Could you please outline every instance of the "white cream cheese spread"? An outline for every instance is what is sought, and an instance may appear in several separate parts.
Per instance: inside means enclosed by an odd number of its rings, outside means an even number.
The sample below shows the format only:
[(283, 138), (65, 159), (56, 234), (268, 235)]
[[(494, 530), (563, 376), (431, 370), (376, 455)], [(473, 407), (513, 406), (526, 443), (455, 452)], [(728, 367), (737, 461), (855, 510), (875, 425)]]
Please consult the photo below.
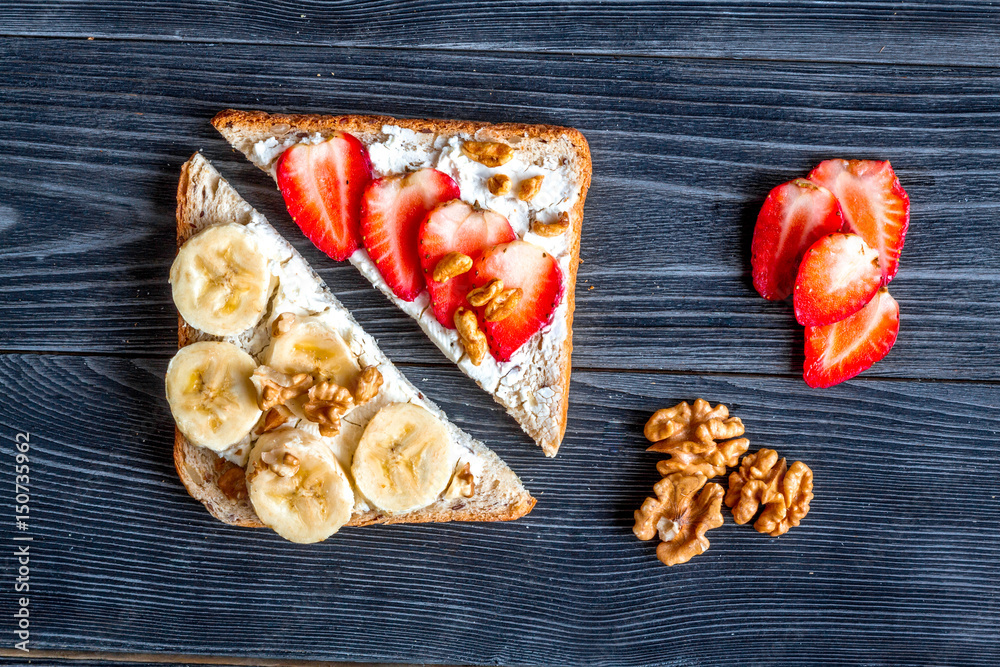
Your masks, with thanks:
[[(381, 127), (381, 135), (366, 143), (375, 176), (392, 175), (427, 167), (435, 168), (451, 176), (459, 185), (462, 200), (482, 208), (489, 208), (505, 216), (519, 238), (537, 245), (556, 258), (563, 275), (564, 292), (550, 322), (502, 363), (488, 354), (479, 366), (473, 365), (465, 353), (456, 331), (442, 326), (429, 309), (429, 294), (424, 290), (413, 302), (403, 301), (393, 293), (364, 249), (357, 250), (349, 259), (364, 275), (398, 307), (416, 320), (429, 337), (451, 361), (507, 407), (522, 406), (533, 418), (535, 428), (557, 417), (561, 393), (550, 386), (530, 387), (520, 381), (528, 369), (541, 368), (559, 359), (568, 334), (566, 282), (570, 279), (571, 260), (570, 233), (546, 238), (530, 230), (533, 221), (552, 222), (575, 207), (579, 190), (569, 167), (550, 154), (534, 162), (526, 162), (518, 153), (504, 165), (492, 168), (470, 159), (461, 150), (462, 143), (471, 137), (461, 134), (448, 136), (420, 133), (393, 125)], [(301, 138), (293, 137), (281, 142), (272, 137), (253, 145), (253, 156), (273, 173), (275, 161), (284, 150), (296, 143), (320, 143), (324, 138), (318, 132)], [(530, 201), (521, 201), (514, 192), (497, 197), (485, 185), (494, 174), (505, 174), (515, 185), (528, 178), (543, 175), (541, 188)]]
[[(312, 269), (256, 211), (252, 211), (246, 226), (255, 236), (261, 249), (268, 257), (268, 268), (273, 278), (273, 291), (266, 313), (254, 327), (238, 335), (222, 338), (249, 352), (259, 364), (271, 340), (272, 323), (282, 312), (311, 317), (341, 336), (357, 359), (359, 367), (376, 366), (382, 375), (383, 383), (375, 397), (343, 415), (340, 432), (330, 438), (320, 435), (318, 425), (306, 420), (293, 417), (280, 428), (295, 427), (317, 436), (332, 450), (350, 477), (351, 464), (355, 450), (368, 423), (380, 409), (391, 403), (408, 402), (420, 405), (440, 419), (448, 429), (453, 447), (458, 450), (456, 458), (463, 464), (470, 463), (472, 474), (478, 479), (482, 475), (483, 461), (472, 450), (462, 444), (459, 430), (448, 421), (443, 412), (426, 401), (423, 396), (380, 352), (374, 339), (363, 330), (344, 308), (335, 306), (332, 296)], [(226, 459), (242, 467), (246, 466), (251, 449), (258, 436), (252, 432), (239, 443), (220, 453)], [(355, 513), (363, 512), (373, 508), (353, 484), (355, 495)], [(198, 337), (214, 338), (202, 334)]]

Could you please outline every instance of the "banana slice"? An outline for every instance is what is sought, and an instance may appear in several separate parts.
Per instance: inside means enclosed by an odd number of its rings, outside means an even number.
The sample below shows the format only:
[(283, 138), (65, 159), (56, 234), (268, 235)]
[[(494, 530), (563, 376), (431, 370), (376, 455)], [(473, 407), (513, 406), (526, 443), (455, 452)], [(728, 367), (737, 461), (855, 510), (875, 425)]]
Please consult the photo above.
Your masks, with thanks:
[(389, 513), (400, 513), (426, 506), (439, 497), (451, 478), (457, 458), (448, 433), (441, 421), (423, 407), (409, 403), (394, 403), (383, 408), (369, 421), (352, 459), (352, 473), (359, 490), (374, 504)]
[(266, 259), (252, 235), (242, 224), (230, 223), (210, 227), (195, 235), (182, 246), (172, 265), (169, 279), (175, 304), (180, 313), (189, 324), (206, 333), (219, 336), (238, 334), (257, 323), (264, 312), (270, 294), (271, 278)]
[(353, 388), (360, 371), (358, 361), (341, 335), (313, 317), (291, 317), (287, 314), (281, 314), (278, 321), (283, 323), (284, 332), (278, 331), (264, 355), (264, 363), (281, 372), (292, 375), (306, 373), (313, 375), (318, 383), (325, 379), (344, 387)]
[(351, 485), (341, 465), (332, 452), (318, 437), (301, 430), (288, 428), (263, 434), (258, 440), (250, 456), (247, 478), (250, 500), (261, 521), (287, 540), (298, 543), (315, 543), (326, 539), (350, 520), (355, 500)]
[(256, 391), (250, 379), (257, 364), (250, 355), (230, 343), (214, 341), (193, 343), (180, 349), (169, 363), (166, 376), (166, 392), (169, 405), (178, 428), (192, 443), (220, 452), (241, 440), (249, 433), (261, 414), (257, 404)]

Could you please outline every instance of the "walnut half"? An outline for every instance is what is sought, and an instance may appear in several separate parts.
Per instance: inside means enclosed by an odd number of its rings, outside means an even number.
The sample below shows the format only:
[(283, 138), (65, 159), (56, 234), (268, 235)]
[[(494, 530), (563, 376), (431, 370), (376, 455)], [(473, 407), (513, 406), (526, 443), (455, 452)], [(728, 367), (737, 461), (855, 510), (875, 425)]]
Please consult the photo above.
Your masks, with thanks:
[(349, 390), (328, 380), (312, 387), (308, 393), (308, 399), (303, 408), (306, 418), (318, 424), (321, 436), (331, 437), (339, 433), (341, 424), (339, 419), (354, 406), (354, 398)]
[(354, 401), (356, 405), (361, 405), (375, 397), (383, 383), (383, 377), (377, 367), (373, 366), (366, 366), (361, 372), (357, 381), (354, 393)]
[(487, 179), (487, 186), (491, 193), (496, 196), (502, 196), (510, 193), (512, 186), (512, 182), (509, 176), (502, 174), (496, 174)]
[(461, 497), (470, 498), (475, 494), (475, 478), (471, 470), (471, 464), (467, 462), (464, 466), (460, 463), (456, 468), (451, 481), (446, 489), (443, 497), (447, 499), (453, 499)]
[(310, 374), (302, 373), (293, 376), (278, 371), (270, 366), (263, 365), (256, 368), (251, 376), (251, 380), (258, 392), (258, 404), (260, 409), (266, 412), (277, 405), (281, 405), (307, 392), (313, 385), (314, 380)]
[(484, 319), (488, 322), (494, 322), (501, 321), (511, 315), (520, 301), (523, 295), (523, 290), (520, 288), (509, 288), (502, 291), (493, 298), (486, 306), (484, 313)]
[(570, 221), (568, 213), (564, 212), (554, 221), (546, 223), (538, 220), (533, 221), (531, 225), (531, 231), (543, 237), (555, 237), (564, 233), (569, 229)]
[(216, 483), (221, 492), (229, 499), (235, 501), (241, 500), (246, 498), (248, 494), (246, 483), (245, 473), (243, 469), (237, 466), (231, 465), (217, 478)]
[(639, 509), (634, 514), (635, 520), (634, 533), (640, 540), (650, 540), (658, 534), (662, 542), (657, 548), (657, 557), (668, 566), (684, 563), (707, 550), (711, 544), (705, 536), (706, 531), (723, 525), (721, 510), (723, 495), (722, 487), (714, 483), (706, 484), (707, 478), (702, 474), (688, 475), (673, 473), (660, 480), (654, 487), (655, 498), (647, 498)]
[(684, 401), (673, 407), (659, 410), (649, 419), (645, 427), (645, 435), (653, 444), (647, 451), (669, 454), (671, 458), (658, 464), (657, 469), (663, 475), (679, 472), (690, 474), (700, 473), (712, 478), (725, 474), (727, 467), (736, 467), (740, 457), (749, 447), (749, 439), (737, 437), (744, 435), (744, 426), (739, 418), (730, 417), (726, 406), (720, 404), (714, 408), (706, 401), (697, 398), (693, 406)]
[(472, 268), (473, 262), (470, 256), (457, 252), (449, 252), (440, 259), (436, 265), (432, 273), (432, 277), (435, 282), (443, 283), (453, 278), (468, 272)]
[(462, 152), (470, 158), (490, 168), (495, 168), (507, 163), (513, 158), (513, 149), (509, 145), (497, 142), (469, 141), (464, 141), (461, 147)]
[(754, 525), (757, 531), (776, 537), (786, 533), (791, 527), (798, 526), (809, 511), (813, 493), (813, 474), (810, 468), (798, 460), (788, 467), (785, 458), (780, 458), (776, 450), (762, 449), (743, 458), (739, 470), (732, 473), (729, 479), (729, 488), (725, 498), (726, 505), (731, 508), (736, 524), (744, 524), (750, 521), (763, 505), (763, 510)]
[(541, 186), (544, 179), (544, 175), (537, 175), (521, 181), (518, 190), (518, 198), (524, 201), (530, 201), (536, 196), (541, 189)]
[(455, 312), (454, 321), (461, 343), (473, 365), (477, 366), (481, 364), (488, 350), (488, 344), (485, 334), (478, 328), (478, 321), (475, 313), (463, 307), (459, 307)]

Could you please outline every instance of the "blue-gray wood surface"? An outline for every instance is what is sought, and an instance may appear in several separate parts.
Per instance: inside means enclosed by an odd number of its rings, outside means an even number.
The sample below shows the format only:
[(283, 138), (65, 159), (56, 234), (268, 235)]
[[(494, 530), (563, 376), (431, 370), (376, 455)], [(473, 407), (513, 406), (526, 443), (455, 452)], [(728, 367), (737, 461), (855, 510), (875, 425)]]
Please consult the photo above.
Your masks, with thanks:
[[(14, 502), (13, 438), (31, 433), (32, 649), (95, 655), (107, 650), (144, 661), (152, 654), (281, 659), (535, 665), (1000, 664), (1000, 441), (1000, 12), (988, 2), (456, 2), (121, 2), (10, 2), (0, 9), (0, 486), (8, 511)], [(397, 526), (347, 529), (320, 546), (292, 546), (269, 532), (224, 527), (185, 494), (170, 464), (172, 424), (162, 393), (162, 375), (175, 344), (176, 317), (165, 278), (173, 255), (175, 185), (180, 164), (199, 148), (299, 248), (405, 373), (464, 428), (502, 454), (540, 501), (530, 516), (510, 524)], [(590, 141), (595, 164), (581, 251), (569, 428), (559, 458), (546, 460), (506, 415), (349, 266), (338, 266), (314, 249), (289, 220), (272, 181), (230, 150), (207, 121), (223, 107), (553, 123), (578, 127)], [(802, 333), (786, 305), (760, 300), (749, 283), (749, 241), (758, 206), (771, 187), (836, 156), (890, 159), (912, 199), (912, 223), (893, 292), (901, 305), (901, 334), (890, 356), (861, 377), (830, 390), (810, 390), (800, 379)], [(731, 521), (709, 533), (711, 550), (686, 565), (666, 569), (631, 532), (631, 514), (651, 489), (659, 456), (645, 453), (641, 426), (653, 409), (699, 397), (726, 404), (745, 421), (753, 449), (770, 446), (816, 471), (816, 500), (804, 524), (775, 540)], [(14, 663), (14, 526), (0, 518), (0, 655)]]

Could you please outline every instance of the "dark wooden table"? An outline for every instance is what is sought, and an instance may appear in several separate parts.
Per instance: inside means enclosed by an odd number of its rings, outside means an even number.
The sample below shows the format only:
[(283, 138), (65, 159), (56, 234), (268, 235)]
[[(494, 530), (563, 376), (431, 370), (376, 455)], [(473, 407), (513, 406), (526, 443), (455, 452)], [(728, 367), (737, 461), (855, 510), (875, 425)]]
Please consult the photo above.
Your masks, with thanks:
[[(245, 2), (113, 2), (8, 1), (0, 13), (0, 478), (0, 661), (40, 665), (99, 664), (111, 658), (142, 663), (294, 664), (317, 660), (535, 665), (1000, 664), (1000, 442), (1000, 14), (991, 2), (573, 2)], [(501, 453), (540, 500), (531, 515), (513, 524), (403, 526), (348, 529), (321, 546), (295, 546), (268, 532), (225, 527), (185, 494), (171, 465), (172, 422), (163, 396), (164, 367), (174, 350), (176, 318), (166, 279), (174, 251), (174, 195), (179, 165), (199, 148), (300, 249), (406, 374), (463, 427)], [(581, 128), (593, 149), (594, 177), (584, 224), (569, 429), (558, 459), (546, 460), (511, 421), (351, 267), (336, 265), (311, 247), (289, 220), (272, 182), (231, 151), (207, 121), (223, 107), (555, 123)], [(750, 286), (748, 250), (755, 215), (769, 188), (835, 156), (890, 159), (912, 199), (912, 223), (893, 292), (902, 309), (900, 340), (886, 360), (855, 380), (826, 391), (808, 389), (800, 378), (802, 333), (786, 304), (765, 303)], [(666, 568), (631, 533), (632, 515), (658, 477), (640, 431), (652, 410), (697, 396), (726, 404), (745, 421), (753, 448), (769, 446), (815, 470), (817, 499), (802, 526), (775, 540), (731, 521), (710, 533), (712, 549), (685, 566)], [(30, 536), (30, 655), (14, 649), (18, 537)], [(15, 438), (30, 433), (30, 516), (26, 532), (14, 529)]]

